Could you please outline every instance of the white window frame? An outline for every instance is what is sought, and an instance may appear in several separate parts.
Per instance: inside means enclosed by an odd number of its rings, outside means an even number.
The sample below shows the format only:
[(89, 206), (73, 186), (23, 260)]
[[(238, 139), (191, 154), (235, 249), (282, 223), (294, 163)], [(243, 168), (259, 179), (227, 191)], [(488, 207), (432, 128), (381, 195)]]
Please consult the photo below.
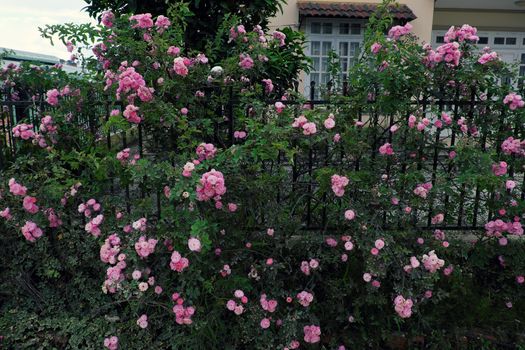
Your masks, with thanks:
[[(357, 58), (359, 51), (363, 44), (367, 20), (343, 18), (333, 18), (311, 17), (305, 19), (305, 32), (307, 39), (307, 55), (314, 61), (312, 71), (306, 76), (305, 85), (305, 95), (309, 97), (311, 81), (315, 81), (316, 85), (317, 97), (320, 90), (319, 85), (325, 85), (330, 79), (328, 69), (328, 51), (326, 46), (330, 45), (330, 49), (335, 51), (339, 55), (341, 63), (343, 77), (346, 75), (350, 66)], [(340, 24), (349, 24), (349, 34), (340, 34)], [(359, 24), (361, 29), (359, 34), (351, 34), (351, 29), (354, 24)], [(332, 34), (323, 33), (323, 25), (332, 24)], [(312, 33), (313, 25), (318, 23), (321, 25), (321, 33)], [(322, 45), (326, 45), (324, 50)], [(352, 53), (352, 46), (354, 51)]]

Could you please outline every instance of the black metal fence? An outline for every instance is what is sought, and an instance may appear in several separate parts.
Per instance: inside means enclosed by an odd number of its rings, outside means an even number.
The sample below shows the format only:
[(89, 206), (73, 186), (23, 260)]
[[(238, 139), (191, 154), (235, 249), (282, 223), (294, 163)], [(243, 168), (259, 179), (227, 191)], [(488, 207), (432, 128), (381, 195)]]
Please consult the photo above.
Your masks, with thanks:
[[(381, 173), (387, 180), (393, 176), (404, 177), (412, 169), (420, 171), (433, 186), (445, 183), (449, 189), (441, 194), (430, 194), (428, 207), (415, 209), (410, 215), (409, 226), (418, 229), (478, 230), (495, 215), (491, 210), (496, 194), (482, 190), (481, 185), (458, 178), (461, 170), (450, 160), (450, 152), (456, 149), (457, 145), (466, 142), (469, 137), (453, 128), (446, 132), (436, 127), (432, 133), (423, 133), (413, 141), (408, 133), (397, 134), (392, 131), (392, 126), (406, 123), (410, 114), (431, 117), (444, 111), (449, 111), (456, 124), (461, 116), (475, 122), (479, 129), (479, 135), (476, 139), (482, 152), (495, 152), (499, 155), (503, 135), (506, 130), (517, 138), (523, 136), (523, 124), (506, 125), (506, 108), (493, 109), (490, 96), (484, 98), (474, 89), (466, 94), (456, 89), (453, 95), (422, 96), (397, 113), (381, 114), (371, 100), (356, 109), (348, 109), (344, 97), (349, 95), (348, 84), (344, 81), (338, 94), (330, 95), (333, 86), (327, 86), (324, 100), (313, 99), (318, 93), (315, 82), (310, 85), (310, 98), (306, 103), (310, 109), (337, 109), (351, 120), (364, 124), (359, 132), (368, 145), (365, 150), (355, 154), (345, 154), (338, 145), (326, 143), (311, 145), (310, 149), (287, 160), (281, 151), (275, 161), (280, 167), (289, 167), (288, 178), (281, 183), (277, 192), (276, 202), (284, 201), (293, 193), (301, 190), (303, 194), (300, 205), (304, 207), (303, 228), (311, 230), (330, 230), (327, 201), (333, 201), (332, 197), (319, 190), (319, 185), (314, 177), (314, 172), (328, 166), (334, 166), (343, 174), (347, 171), (367, 172), (373, 176)], [(109, 118), (110, 104), (93, 100), (90, 114), (76, 117), (72, 126), (86, 129), (94, 136), (93, 140), (106, 143), (108, 149), (115, 151), (134, 146), (141, 157), (155, 156), (156, 149), (151, 144), (177, 151), (177, 131), (172, 126), (160, 140), (158, 135), (150, 135), (144, 125), (140, 124), (130, 132), (101, 134), (100, 119)], [(11, 129), (20, 122), (32, 123), (37, 129), (40, 117), (44, 115), (46, 106), (44, 101), (14, 101), (4, 96), (0, 100), (2, 115), (0, 128), (2, 135), (0, 143), (0, 170), (17, 156), (16, 140)], [(223, 102), (213, 105), (215, 117), (213, 135), (206, 136), (208, 141), (225, 148), (235, 144), (236, 112), (243, 109), (248, 117), (251, 112), (250, 105), (241, 105), (232, 87), (220, 89), (211, 89), (206, 92), (208, 99), (218, 94)], [(157, 217), (161, 217), (161, 189), (147, 189), (128, 184), (121, 186), (109, 176), (111, 194), (124, 196), (128, 212), (132, 210), (132, 198), (150, 198), (155, 204)], [(379, 227), (386, 230), (405, 227), (408, 223), (402, 220), (403, 215), (401, 206), (387, 207), (372, 201), (370, 205)], [(416, 142), (417, 148), (396, 149), (397, 159), (381, 160), (377, 149), (385, 142), (392, 142), (396, 137), (398, 146)], [(521, 198), (525, 200), (525, 184), (523, 180), (523, 169), (516, 169), (511, 161), (508, 174), (517, 181), (521, 189)], [(298, 116), (304, 103), (297, 100), (282, 101)], [(438, 211), (445, 214), (445, 224), (433, 225), (432, 218)], [(407, 201), (413, 189), (403, 189), (398, 195), (400, 202)], [(371, 196), (356, 189), (350, 189), (351, 196)], [(499, 126), (482, 124), (483, 119), (499, 121)], [(202, 108), (209, 108), (204, 101)], [(276, 101), (268, 101), (269, 106)]]

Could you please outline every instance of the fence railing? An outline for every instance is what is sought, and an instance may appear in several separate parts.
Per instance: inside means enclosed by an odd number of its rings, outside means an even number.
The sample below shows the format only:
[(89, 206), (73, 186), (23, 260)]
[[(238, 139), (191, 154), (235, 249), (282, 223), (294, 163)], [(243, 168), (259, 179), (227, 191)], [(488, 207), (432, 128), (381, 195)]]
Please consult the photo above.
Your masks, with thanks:
[[(343, 82), (338, 93), (331, 96), (332, 86), (327, 85), (325, 99), (315, 99), (317, 86), (313, 81), (310, 87), (310, 98), (307, 102), (291, 99), (283, 102), (298, 115), (305, 104), (311, 109), (327, 110), (336, 108), (350, 120), (354, 120), (363, 125), (358, 131), (369, 146), (355, 154), (345, 154), (338, 145), (329, 143), (313, 144), (293, 159), (287, 159), (280, 151), (275, 164), (290, 169), (276, 192), (277, 204), (293, 197), (298, 203), (298, 207), (304, 206), (304, 215), (301, 219), (305, 230), (331, 230), (327, 208), (328, 201), (333, 204), (334, 198), (321, 191), (313, 173), (324, 167), (334, 166), (343, 174), (347, 171), (367, 172), (371, 177), (380, 174), (388, 181), (392, 176), (404, 177), (410, 169), (417, 169), (434, 187), (446, 181), (450, 190), (441, 194), (431, 192), (428, 207), (414, 209), (407, 224), (401, 206), (387, 208), (383, 205), (370, 203), (378, 227), (385, 230), (409, 226), (418, 229), (479, 230), (495, 215), (491, 209), (495, 194), (481, 189), (480, 184), (468, 185), (466, 181), (457, 181), (458, 167), (451, 161), (451, 152), (468, 137), (453, 128), (447, 131), (435, 128), (430, 132), (414, 135), (394, 133), (392, 127), (406, 122), (410, 113), (428, 117), (432, 122), (434, 116), (448, 110), (456, 125), (461, 115), (477, 123), (479, 136), (477, 140), (483, 152), (500, 152), (501, 132), (494, 141), (491, 133), (495, 125), (482, 125), (478, 122), (490, 116), (500, 122), (499, 132), (511, 127), (514, 135), (523, 135), (523, 125), (505, 125), (505, 108), (491, 109), (490, 95), (483, 100), (474, 88), (468, 95), (460, 94), (458, 88), (453, 95), (425, 96), (412, 100), (410, 105), (397, 112), (384, 115), (376, 108), (373, 97), (359, 108), (346, 110), (349, 91), (347, 82)], [(110, 105), (105, 102), (90, 101), (97, 106), (90, 115), (78, 117), (72, 127), (80, 127), (93, 134), (95, 140), (106, 143), (108, 150), (117, 151), (131, 146), (136, 148), (141, 157), (160, 157), (162, 148), (176, 151), (179, 146), (177, 131), (172, 127), (164, 133), (165, 139), (159, 139), (158, 135), (149, 135), (147, 126), (140, 124), (130, 133), (113, 133), (101, 134), (100, 123), (102, 118), (109, 118)], [(3, 97), (0, 101), (2, 107), (0, 153), (0, 170), (17, 156), (16, 140), (12, 133), (12, 127), (21, 122), (31, 123), (38, 129), (39, 118), (45, 115), (46, 104), (42, 101), (13, 101)], [(203, 135), (204, 140), (226, 149), (237, 141), (233, 137), (236, 126), (235, 113), (243, 110), (249, 117), (250, 105), (242, 105), (233, 87), (219, 89), (215, 88), (206, 90), (206, 102), (219, 95), (223, 102), (214, 104), (211, 113), (215, 115), (212, 135)], [(161, 188), (148, 193), (146, 189), (129, 184), (121, 185), (110, 176), (109, 192), (124, 197), (127, 212), (133, 211), (132, 199), (150, 197), (156, 208), (156, 216), (161, 217)], [(378, 148), (385, 142), (392, 142), (396, 137), (398, 145), (411, 145), (404, 148), (396, 149), (396, 159), (380, 159)], [(511, 164), (509, 174), (518, 182), (521, 189), (521, 198), (525, 199), (525, 184), (523, 180), (523, 169), (517, 169)], [(438, 210), (444, 214), (446, 224), (433, 225), (432, 218)], [(354, 188), (349, 191), (355, 198), (371, 195)], [(411, 188), (397, 194), (401, 202), (411, 195)], [(201, 108), (211, 108), (212, 104), (203, 102)], [(293, 196), (297, 192), (303, 193), (300, 200)], [(275, 102), (268, 100), (269, 106)]]

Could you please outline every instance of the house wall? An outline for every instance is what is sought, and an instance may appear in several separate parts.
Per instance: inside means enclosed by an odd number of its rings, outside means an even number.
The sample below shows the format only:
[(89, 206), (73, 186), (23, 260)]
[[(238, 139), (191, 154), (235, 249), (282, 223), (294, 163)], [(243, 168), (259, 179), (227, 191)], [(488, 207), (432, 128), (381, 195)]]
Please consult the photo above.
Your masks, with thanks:
[(434, 11), (434, 20), (433, 29), (447, 29), (452, 25), (456, 25), (469, 24), (476, 27), (480, 30), (495, 31), (525, 31), (525, 11), (520, 11), (512, 10), (508, 11), (488, 10), (441, 9), (436, 8)]
[[(418, 18), (410, 23), (414, 26), (413, 31), (423, 42), (430, 42), (432, 29), (432, 21), (434, 14), (434, 0), (400, 0), (399, 2), (408, 6), (414, 13)], [(283, 13), (275, 17), (270, 23), (270, 29), (275, 29), (281, 27), (291, 27), (295, 29), (299, 29), (298, 26), (299, 17), (297, 3), (302, 1), (294, 0), (288, 0), (286, 5), (283, 6)], [(380, 3), (382, 0), (361, 0), (357, 1), (353, 0), (338, 0), (337, 2), (349, 3), (353, 2), (366, 3)], [(335, 2), (332, 0), (316, 0), (313, 2)]]

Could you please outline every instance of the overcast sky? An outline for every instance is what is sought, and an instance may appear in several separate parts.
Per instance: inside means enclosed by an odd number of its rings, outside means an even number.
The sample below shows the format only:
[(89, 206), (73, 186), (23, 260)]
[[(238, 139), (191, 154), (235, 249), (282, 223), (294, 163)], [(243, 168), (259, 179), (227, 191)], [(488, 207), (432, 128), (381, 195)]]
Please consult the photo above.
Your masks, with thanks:
[(79, 23), (94, 22), (87, 13), (80, 10), (87, 5), (83, 0), (0, 0), (0, 47), (23, 50), (56, 56), (60, 58), (67, 59), (70, 55), (60, 41), (55, 41), (55, 46), (51, 46), (49, 40), (41, 38), (37, 27), (42, 27), (47, 24), (59, 24), (68, 22)]

